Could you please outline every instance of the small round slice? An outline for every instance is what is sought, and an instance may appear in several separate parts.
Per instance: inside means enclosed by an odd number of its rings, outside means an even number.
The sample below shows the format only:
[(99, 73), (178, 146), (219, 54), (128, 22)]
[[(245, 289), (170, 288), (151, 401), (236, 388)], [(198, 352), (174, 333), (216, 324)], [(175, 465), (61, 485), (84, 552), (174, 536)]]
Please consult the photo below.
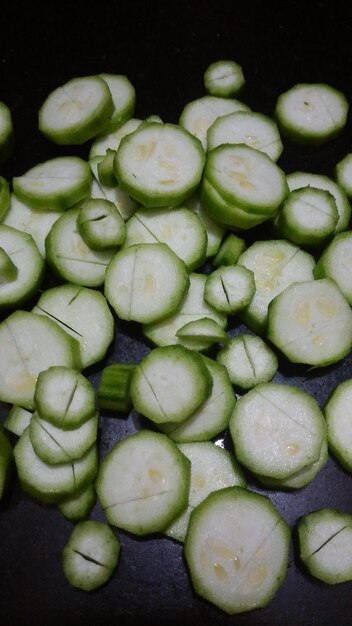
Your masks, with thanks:
[(310, 145), (320, 145), (338, 136), (345, 127), (349, 108), (349, 104), (343, 93), (331, 86), (323, 83), (305, 83), (296, 85), (280, 95), (277, 101), (275, 111), (275, 117), (283, 134), (293, 142)]
[(65, 210), (89, 195), (92, 179), (89, 164), (81, 158), (73, 156), (63, 156), (54, 158), (36, 165), (20, 176), (13, 178), (13, 186), (14, 192), (18, 199), (36, 209), (55, 210)]
[(0, 101), (0, 163), (4, 161), (9, 157), (12, 152), (14, 144), (14, 132), (12, 115), (10, 109), (4, 102)]
[(39, 110), (39, 130), (50, 140), (57, 144), (68, 145), (76, 145), (84, 143), (105, 129), (114, 111), (113, 99), (107, 83), (100, 76), (86, 76), (72, 79), (49, 94)]
[(348, 153), (335, 165), (335, 176), (337, 184), (341, 187), (350, 199), (352, 198), (352, 153)]
[(136, 367), (133, 372), (130, 389), (131, 397), (134, 408), (142, 414), (158, 424), (166, 422), (182, 422), (191, 415), (204, 403), (211, 393), (212, 383), (212, 378), (201, 356), (197, 353), (182, 346), (168, 346), (153, 349)]
[(285, 577), (287, 572), (290, 541), (290, 528), (268, 498), (239, 487), (229, 487), (214, 492), (195, 508), (191, 515), (184, 547), (184, 551), (192, 583), (196, 593), (231, 615), (266, 606), (274, 597)]
[(188, 273), (184, 263), (166, 244), (160, 243), (152, 244), (146, 243), (133, 245), (116, 253), (109, 264), (105, 275), (104, 292), (106, 298), (118, 316), (122, 319), (144, 323), (154, 323), (175, 312), (178, 308), (187, 292), (189, 285)]
[(230, 340), (227, 345), (218, 352), (217, 357), (218, 362), (225, 366), (228, 372), (231, 383), (243, 389), (249, 389), (260, 383), (269, 382), (274, 376), (278, 368), (278, 360), (276, 355), (270, 347), (259, 336), (247, 334), (240, 334)]
[(172, 520), (186, 508), (188, 502), (190, 481), (190, 462), (166, 435), (146, 430), (142, 430), (118, 442), (102, 460), (96, 482), (96, 488), (99, 500), (109, 523), (137, 535), (144, 535), (155, 532), (162, 532), (168, 527)]
[(181, 126), (171, 124), (151, 123), (144, 124), (135, 131), (123, 138), (117, 151), (115, 159), (115, 173), (120, 186), (133, 198), (148, 208), (174, 206), (182, 203), (185, 199), (193, 194), (197, 188), (201, 178), (205, 161), (205, 154), (200, 142)]
[(206, 90), (210, 95), (222, 97), (229, 97), (240, 92), (243, 87), (244, 87), (245, 81), (242, 68), (239, 64), (232, 60), (220, 60), (210, 64), (206, 69), (204, 73), (204, 86)]
[(121, 545), (119, 540), (112, 530), (108, 525), (98, 521), (92, 520), (86, 520), (78, 523), (72, 532), (62, 552), (62, 564), (65, 575), (72, 586), (85, 591), (92, 591), (100, 587), (110, 580), (118, 563)]
[(104, 129), (104, 133), (111, 132), (117, 128), (118, 128), (130, 118), (131, 118), (135, 110), (136, 98), (136, 92), (134, 87), (126, 75), (103, 73), (98, 76), (103, 79), (107, 84), (113, 100), (114, 110), (111, 116), (108, 124)]
[(79, 372), (71, 368), (60, 366), (53, 366), (41, 372), (38, 377), (36, 385), (34, 399), (36, 408), (41, 418), (49, 422), (54, 426), (61, 429), (66, 430), (76, 429), (87, 421), (92, 418), (96, 410), (96, 403), (94, 387), (88, 379)]
[(249, 305), (255, 293), (255, 286), (254, 275), (252, 271), (243, 266), (237, 265), (225, 266), (220, 267), (210, 274), (207, 278), (204, 291), (204, 298), (207, 303), (215, 309), (226, 314), (234, 314)]
[(97, 498), (94, 483), (90, 483), (81, 491), (63, 500), (58, 503), (58, 508), (64, 516), (67, 519), (75, 523), (81, 521), (86, 520), (89, 516), (96, 502)]
[(324, 508), (307, 514), (299, 518), (297, 526), (301, 560), (311, 575), (327, 584), (333, 585), (352, 580), (352, 515), (330, 508)]
[(98, 250), (102, 250), (112, 248), (116, 249), (123, 244), (126, 236), (126, 228), (125, 223), (122, 218), (114, 203), (103, 199), (94, 199), (92, 198), (85, 201), (81, 207), (77, 220), (77, 226), (80, 234), (84, 241), (91, 249)]

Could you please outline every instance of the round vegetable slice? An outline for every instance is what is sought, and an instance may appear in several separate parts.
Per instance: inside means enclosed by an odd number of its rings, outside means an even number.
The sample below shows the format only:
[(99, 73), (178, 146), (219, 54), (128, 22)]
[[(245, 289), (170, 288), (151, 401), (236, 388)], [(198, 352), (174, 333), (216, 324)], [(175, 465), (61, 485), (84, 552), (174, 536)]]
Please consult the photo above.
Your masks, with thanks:
[(323, 411), (327, 422), (328, 444), (330, 449), (338, 460), (347, 471), (352, 472), (352, 379), (349, 379), (339, 384), (334, 388), (324, 406)]
[(252, 299), (255, 293), (255, 286), (254, 275), (252, 271), (243, 266), (237, 265), (219, 267), (207, 277), (204, 292), (204, 298), (207, 303), (215, 309), (226, 314), (234, 314), (248, 305)]
[(163, 207), (180, 204), (196, 190), (201, 178), (205, 161), (205, 154), (200, 142), (187, 131), (178, 125), (154, 123), (150, 122), (144, 124), (135, 131), (122, 139), (115, 157), (115, 173), (121, 187), (125, 191), (145, 207)]
[(14, 144), (14, 132), (12, 116), (10, 108), (4, 102), (0, 101), (0, 162), (4, 161), (9, 157), (13, 150)]
[(175, 517), (185, 509), (188, 502), (190, 479), (190, 462), (166, 435), (145, 430), (142, 430), (118, 442), (102, 460), (96, 483), (96, 488), (99, 500), (109, 523), (137, 535), (164, 531)]
[(121, 250), (114, 255), (106, 271), (104, 287), (104, 294), (110, 304), (121, 319), (130, 320), (142, 323), (153, 323), (175, 312), (181, 303), (189, 287), (189, 280), (185, 263), (165, 244), (147, 244), (137, 244)]
[(235, 614), (266, 606), (276, 594), (287, 573), (290, 538), (290, 529), (268, 498), (251, 492), (241, 487), (229, 487), (212, 493), (192, 511), (184, 546), (184, 551), (194, 589), (201, 596), (229, 614)]
[(114, 105), (111, 93), (106, 82), (98, 76), (86, 76), (72, 79), (49, 94), (39, 110), (39, 129), (47, 138), (55, 143), (65, 145), (82, 144), (101, 132), (108, 126), (110, 118), (114, 111)]
[(115, 204), (107, 200), (101, 199), (90, 199), (85, 201), (81, 207), (77, 220), (77, 225), (79, 232), (87, 246), (95, 250), (101, 250), (120, 247), (124, 242), (126, 235), (126, 226)]
[(86, 520), (78, 523), (74, 529), (62, 552), (62, 564), (65, 575), (71, 585), (79, 589), (89, 592), (102, 586), (110, 580), (118, 563), (121, 545), (119, 540), (108, 525), (98, 521), (92, 520)]
[(213, 96), (226, 97), (239, 93), (244, 86), (245, 80), (242, 68), (239, 64), (232, 60), (221, 60), (212, 63), (207, 67), (204, 73), (204, 86), (207, 92)]
[(318, 279), (321, 278), (329, 278), (335, 281), (349, 304), (352, 305), (352, 290), (351, 281), (352, 259), (352, 234), (350, 230), (336, 235), (325, 248), (320, 256), (314, 269), (314, 277)]
[(227, 345), (218, 352), (217, 357), (218, 362), (226, 367), (230, 379), (233, 384), (243, 389), (249, 389), (260, 383), (269, 382), (274, 376), (278, 368), (278, 360), (276, 355), (270, 347), (265, 343), (261, 337), (248, 334), (240, 334), (230, 340)]
[(212, 378), (201, 356), (197, 353), (182, 346), (167, 346), (153, 349), (135, 368), (132, 375), (130, 390), (131, 397), (134, 408), (149, 419), (158, 424), (166, 422), (182, 422), (191, 415), (204, 403), (211, 393), (212, 383)]
[(73, 522), (79, 522), (87, 519), (96, 502), (96, 497), (97, 499), (95, 488), (93, 483), (90, 483), (81, 491), (63, 500), (58, 503), (58, 508), (66, 518)]

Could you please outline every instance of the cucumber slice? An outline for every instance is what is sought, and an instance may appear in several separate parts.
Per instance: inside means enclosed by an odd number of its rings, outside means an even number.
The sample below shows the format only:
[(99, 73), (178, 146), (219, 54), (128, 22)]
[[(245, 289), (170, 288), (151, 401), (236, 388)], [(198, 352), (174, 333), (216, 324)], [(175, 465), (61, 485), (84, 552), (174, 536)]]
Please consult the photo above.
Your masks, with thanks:
[(14, 449), (15, 461), (18, 475), (22, 489), (32, 497), (42, 503), (49, 504), (54, 504), (80, 491), (87, 485), (93, 481), (97, 473), (98, 467), (98, 450), (95, 444), (82, 458), (70, 463), (66, 463), (58, 465), (50, 465), (42, 461), (36, 454), (31, 443), (28, 427), (20, 437)]
[(165, 244), (137, 244), (121, 250), (113, 257), (106, 271), (104, 289), (105, 296), (116, 313), (121, 319), (143, 323), (153, 323), (175, 312), (181, 303), (189, 287), (189, 280), (186, 267), (182, 260)]
[(13, 177), (13, 190), (18, 199), (36, 209), (59, 211), (63, 211), (89, 196), (92, 179), (89, 164), (81, 158), (73, 156), (63, 156), (54, 158), (36, 165), (21, 176)]
[(236, 99), (231, 99), (209, 95), (207, 95), (190, 102), (186, 104), (180, 116), (179, 121), (180, 125), (186, 129), (202, 142), (204, 150), (207, 150), (207, 132), (210, 127), (218, 117), (231, 113), (239, 111), (246, 111), (250, 109), (247, 105)]
[(58, 503), (58, 508), (63, 515), (69, 520), (75, 523), (85, 520), (88, 518), (96, 502), (96, 492), (93, 483), (90, 483), (80, 492)]
[(115, 176), (114, 169), (114, 160), (116, 152), (110, 149), (108, 149), (103, 159), (99, 160), (97, 168), (100, 183), (108, 187), (117, 187), (117, 180)]
[(227, 428), (229, 420), (234, 408), (236, 400), (226, 369), (221, 365), (209, 358), (202, 356), (204, 363), (208, 370), (212, 378), (212, 386), (210, 395), (200, 407), (186, 419), (180, 423), (175, 422), (159, 424), (159, 428), (175, 441), (179, 443), (183, 443), (203, 441), (207, 441), (216, 436)]
[(60, 145), (77, 145), (82, 144), (91, 139), (104, 130), (108, 125), (110, 119), (114, 112), (114, 103), (107, 83), (101, 78), (97, 76), (85, 76), (72, 79), (49, 94), (43, 103), (39, 111), (38, 120), (39, 129), (48, 140)]
[(10, 206), (2, 222), (3, 224), (24, 232), (31, 235), (42, 257), (45, 258), (45, 240), (55, 221), (62, 215), (62, 211), (42, 210), (34, 209), (17, 199), (15, 195), (11, 193)]
[(181, 422), (190, 416), (204, 403), (211, 393), (212, 383), (212, 378), (201, 356), (195, 352), (181, 346), (167, 346), (153, 349), (135, 368), (132, 375), (130, 390), (133, 405), (136, 410), (157, 424), (174, 421)]
[(290, 541), (290, 529), (268, 498), (239, 487), (230, 487), (213, 492), (195, 508), (191, 515), (184, 546), (184, 552), (194, 590), (201, 596), (230, 615), (239, 613), (266, 606), (275, 596), (287, 573)]
[(186, 323), (202, 319), (206, 317), (212, 319), (219, 324), (222, 328), (226, 328), (227, 320), (226, 315), (218, 312), (212, 307), (205, 303), (204, 298), (204, 291), (206, 279), (206, 275), (195, 273), (191, 273), (189, 277), (190, 283), (188, 292), (178, 311), (173, 315), (168, 317), (164, 320), (153, 324), (147, 324), (143, 326), (143, 331), (146, 337), (153, 343), (158, 346), (163, 346), (180, 343), (195, 350), (206, 350), (209, 346), (209, 340), (202, 341), (201, 338), (196, 345), (193, 337), (190, 344), (188, 339), (177, 335), (178, 330), (183, 327)]
[(145, 430), (142, 430), (118, 442), (102, 460), (96, 482), (96, 488), (99, 500), (109, 523), (134, 534), (141, 535), (157, 532), (162, 532), (169, 526), (173, 519), (185, 509), (188, 503), (190, 480), (190, 462), (166, 435)]
[(103, 285), (105, 278), (105, 273), (108, 265), (117, 250), (113, 249), (99, 250), (94, 250), (87, 245), (80, 234), (76, 223), (80, 213), (80, 207), (75, 207), (66, 211), (53, 225), (45, 241), (46, 253), (46, 258), (49, 265), (54, 272), (65, 281), (75, 283), (87, 287), (99, 287)]
[(286, 479), (307, 467), (319, 459), (323, 442), (326, 437), (326, 424), (322, 413), (316, 400), (306, 392), (291, 385), (271, 383), (258, 384), (254, 389), (249, 391), (237, 402), (230, 420), (229, 428), (239, 462), (253, 473), (276, 479)]
[(211, 492), (228, 487), (235, 486), (246, 487), (246, 480), (243, 472), (239, 465), (234, 458), (227, 450), (223, 449), (211, 442), (198, 442), (196, 443), (185, 443), (178, 446), (181, 451), (191, 462), (191, 476), (189, 502), (187, 509), (173, 521), (171, 525), (166, 529), (165, 534), (172, 538), (182, 542), (184, 541), (191, 513)]
[(298, 520), (297, 527), (300, 550), (300, 558), (308, 571), (311, 575), (327, 584), (333, 585), (352, 580), (352, 516), (347, 513), (330, 508), (325, 508), (304, 515)]
[(8, 309), (21, 306), (30, 299), (32, 295), (36, 292), (43, 280), (45, 267), (44, 262), (36, 245), (30, 235), (6, 225), (0, 224), (0, 310)]
[(3, 497), (6, 491), (11, 477), (13, 466), (14, 459), (13, 450), (9, 440), (2, 426), (0, 426), (0, 502)]
[(187, 131), (180, 126), (172, 124), (151, 123), (144, 124), (135, 131), (123, 138), (117, 151), (115, 159), (115, 173), (121, 187), (126, 192), (145, 207), (154, 208), (181, 204), (185, 199), (193, 194), (197, 188), (201, 178), (205, 161), (205, 155), (200, 142)]
[(352, 413), (351, 409), (352, 391), (352, 379), (348, 379), (341, 383), (337, 384), (329, 396), (323, 408), (323, 412), (325, 416), (327, 424), (327, 432), (329, 449), (331, 450), (335, 457), (348, 472), (352, 472)]
[(242, 265), (254, 273), (256, 291), (250, 303), (241, 313), (241, 317), (249, 328), (256, 332), (262, 332), (266, 329), (269, 302), (292, 283), (313, 280), (313, 270), (315, 263), (314, 257), (294, 244), (283, 240), (273, 240), (271, 241), (257, 241), (247, 248), (238, 260), (238, 264)]
[(99, 176), (99, 166), (104, 161), (105, 157), (98, 156), (91, 159), (89, 163), (93, 174), (93, 180), (90, 194), (91, 198), (108, 200), (114, 204), (124, 221), (125, 221), (131, 217), (138, 207), (138, 203), (119, 187), (116, 182), (115, 187), (108, 186), (102, 183)]
[(245, 80), (242, 68), (239, 64), (232, 60), (222, 60), (212, 63), (207, 67), (204, 73), (204, 86), (206, 91), (213, 96), (228, 97), (238, 93), (241, 91), (245, 84)]
[(6, 418), (3, 425), (8, 431), (19, 437), (23, 432), (29, 425), (33, 414), (32, 412), (17, 405), (13, 405)]
[(258, 336), (247, 334), (240, 334), (230, 340), (227, 345), (218, 352), (217, 357), (217, 361), (226, 367), (230, 379), (233, 384), (243, 389), (249, 389), (260, 383), (269, 382), (274, 376), (278, 368), (278, 360), (276, 355), (270, 347)]
[(176, 332), (176, 336), (182, 340), (186, 339), (189, 343), (189, 340), (194, 340), (196, 345), (197, 345), (199, 341), (204, 342), (208, 342), (209, 346), (216, 342), (226, 343), (230, 340), (225, 330), (213, 319), (205, 317), (187, 323)]
[(352, 290), (351, 281), (352, 259), (352, 234), (350, 230), (342, 233), (338, 233), (325, 248), (319, 258), (313, 272), (315, 278), (329, 278), (335, 281), (349, 304), (352, 305)]
[(298, 245), (307, 246), (320, 246), (330, 237), (335, 233), (339, 217), (335, 199), (329, 191), (312, 187), (304, 187), (291, 192), (284, 203), (281, 210), (275, 219), (275, 226), (282, 237), (287, 239)]
[(299, 83), (280, 95), (277, 101), (274, 114), (280, 129), (284, 136), (296, 143), (307, 145), (321, 145), (340, 135), (346, 124), (349, 107), (349, 103), (343, 93), (329, 85), (322, 83)]
[(255, 286), (254, 275), (252, 271), (243, 266), (238, 265), (234, 266), (224, 266), (217, 269), (208, 276), (205, 284), (204, 295), (205, 302), (218, 311), (227, 314), (234, 314), (249, 305), (255, 293)]
[(352, 312), (345, 298), (335, 282), (330, 279), (321, 279), (312, 281), (293, 284), (287, 288), (269, 304), (267, 337), (291, 362), (306, 364), (321, 367), (334, 363), (342, 359), (350, 352), (352, 345)]
[(277, 161), (281, 155), (283, 150), (283, 146), (277, 125), (272, 119), (265, 115), (257, 112), (247, 111), (241, 111), (223, 116), (217, 119), (208, 130), (207, 139), (209, 151), (220, 145), (227, 144), (244, 144), (260, 151), (268, 155), (273, 161)]
[(245, 240), (236, 235), (232, 233), (228, 233), (224, 239), (221, 243), (217, 253), (212, 261), (212, 264), (215, 268), (219, 268), (221, 266), (235, 265), (237, 262), (240, 256), (246, 249), (246, 244)]
[(139, 119), (131, 118), (114, 131), (98, 136), (92, 143), (89, 154), (89, 161), (98, 156), (105, 156), (108, 149), (116, 151), (118, 149), (121, 139), (130, 133), (135, 131), (143, 122)]
[(96, 402), (94, 389), (90, 381), (78, 371), (67, 367), (59, 366), (52, 366), (40, 373), (37, 380), (34, 398), (35, 405), (40, 417), (48, 422), (57, 428), (70, 431), (79, 427), (91, 418), (92, 418), (96, 410)]
[(107, 125), (104, 129), (104, 133), (113, 131), (127, 121), (134, 113), (136, 101), (136, 93), (134, 87), (127, 76), (123, 75), (107, 73), (103, 73), (98, 76), (103, 79), (107, 84), (113, 100), (114, 110)]
[(103, 199), (90, 199), (85, 201), (81, 208), (77, 218), (77, 225), (79, 233), (89, 248), (96, 250), (103, 250), (111, 248), (118, 248), (123, 244), (126, 236), (126, 227), (124, 222), (114, 203)]
[(50, 422), (41, 418), (39, 414), (35, 412), (30, 422), (29, 429), (29, 433), (32, 445), (35, 452), (41, 460), (51, 465), (56, 465), (64, 463), (69, 463), (81, 458), (97, 440), (98, 422), (98, 416), (97, 414), (78, 427), (67, 431), (52, 425)]
[(135, 367), (133, 364), (119, 363), (114, 363), (105, 367), (102, 372), (98, 390), (98, 401), (100, 409), (106, 409), (119, 412), (127, 412), (131, 407), (130, 386), (132, 377)]
[(12, 115), (11, 110), (4, 102), (0, 101), (0, 163), (4, 162), (11, 154), (13, 150), (14, 144), (14, 132)]
[(165, 243), (183, 260), (187, 267), (188, 271), (192, 271), (202, 266), (206, 258), (207, 242), (207, 233), (198, 215), (190, 209), (185, 207), (179, 207), (172, 209), (138, 209), (127, 223), (127, 234), (124, 247), (142, 243)]
[(114, 337), (114, 319), (107, 302), (103, 294), (95, 290), (68, 283), (63, 285), (49, 289), (43, 292), (33, 310), (36, 314), (47, 317), (59, 326), (76, 341), (83, 369), (103, 359)]
[(4, 402), (19, 405), (30, 410), (34, 409), (34, 394), (38, 375), (43, 371), (54, 365), (62, 365), (66, 367), (80, 368), (79, 350), (77, 342), (63, 330), (50, 320), (33, 313), (18, 310), (5, 319), (0, 325), (0, 399)]
[(329, 192), (334, 196), (339, 216), (335, 231), (335, 233), (341, 232), (348, 229), (351, 216), (351, 207), (347, 195), (342, 187), (340, 187), (337, 183), (327, 176), (298, 171), (290, 174), (287, 177), (287, 181), (290, 191), (308, 186), (325, 190)]
[(108, 525), (98, 521), (89, 520), (78, 523), (74, 529), (62, 552), (62, 565), (65, 576), (73, 587), (89, 592), (101, 587), (111, 579), (118, 563), (121, 545), (119, 540)]
[(244, 144), (220, 145), (209, 153), (204, 171), (204, 177), (214, 188), (224, 201), (249, 214), (266, 214), (270, 217), (275, 214), (288, 194), (288, 188), (285, 174), (267, 155)]

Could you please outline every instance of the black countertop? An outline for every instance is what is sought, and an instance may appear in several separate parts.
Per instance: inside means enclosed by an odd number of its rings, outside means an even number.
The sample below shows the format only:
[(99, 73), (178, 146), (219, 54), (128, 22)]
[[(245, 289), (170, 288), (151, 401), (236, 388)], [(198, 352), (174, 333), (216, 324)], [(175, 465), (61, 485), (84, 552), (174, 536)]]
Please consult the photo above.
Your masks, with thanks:
[[(0, 55), (0, 99), (10, 107), (13, 115), (16, 143), (14, 154), (0, 167), (0, 174), (8, 178), (21, 174), (37, 163), (60, 154), (78, 154), (87, 159), (89, 146), (59, 148), (42, 137), (37, 129), (37, 115), (40, 105), (51, 91), (71, 78), (103, 72), (127, 74), (137, 91), (136, 116), (141, 118), (158, 113), (164, 121), (177, 122), (184, 105), (189, 101), (204, 95), (203, 72), (211, 62), (224, 58), (233, 59), (242, 65), (246, 80), (246, 88), (242, 98), (253, 110), (272, 115), (278, 95), (298, 82), (325, 82), (343, 91), (352, 103), (352, 26), (347, 2), (212, 2), (200, 1), (151, 3), (135, 2), (56, 3), (52, 2), (28, 4), (8, 3), (1, 8)], [(15, 478), (0, 506), (0, 626), (44, 625), (154, 624), (212, 624), (308, 626), (333, 625), (346, 626), (352, 623), (352, 583), (328, 586), (306, 575), (298, 565), (295, 541), (292, 545), (288, 575), (276, 596), (266, 609), (231, 617), (196, 596), (191, 587), (183, 559), (181, 544), (161, 536), (139, 539), (115, 529), (122, 542), (121, 558), (114, 577), (105, 587), (90, 594), (73, 589), (65, 579), (60, 564), (60, 553), (73, 527), (55, 507), (45, 507), (24, 495)], [(269, 496), (292, 528), (302, 513), (329, 506), (352, 513), (352, 477), (332, 458), (309, 487), (292, 493), (265, 491), (252, 482), (250, 487)], [(333, 175), (333, 167), (352, 147), (350, 117), (342, 136), (318, 149), (297, 148), (287, 142), (279, 164), (288, 173), (297, 170)], [(352, 376), (352, 360), (351, 355), (334, 366), (314, 373), (282, 361), (275, 381), (293, 383), (315, 396), (321, 406), (336, 383)], [(115, 343), (107, 358), (137, 362), (149, 349), (138, 326), (118, 322)], [(135, 418), (114, 418), (103, 413), (100, 418), (101, 455), (105, 453), (116, 440), (135, 430)], [(92, 382), (98, 384), (101, 369), (97, 367), (88, 372)], [(96, 519), (104, 519), (98, 504), (91, 515)], [(9, 408), (2, 406), (1, 422)]]

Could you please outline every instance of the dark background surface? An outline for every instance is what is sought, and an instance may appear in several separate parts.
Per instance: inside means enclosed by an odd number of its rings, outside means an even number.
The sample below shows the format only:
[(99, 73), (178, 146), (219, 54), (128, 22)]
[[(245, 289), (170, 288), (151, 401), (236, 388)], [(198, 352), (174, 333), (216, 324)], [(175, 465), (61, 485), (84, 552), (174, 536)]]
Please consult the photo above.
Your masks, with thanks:
[[(278, 95), (298, 82), (326, 82), (343, 91), (352, 103), (352, 29), (348, 2), (199, 2), (163, 2), (151, 4), (142, 2), (48, 3), (7, 3), (1, 8), (0, 61), (0, 97), (12, 110), (17, 145), (12, 157), (0, 167), (0, 173), (10, 180), (37, 163), (60, 154), (78, 154), (87, 158), (90, 146), (58, 148), (40, 136), (37, 126), (37, 111), (50, 91), (73, 77), (105, 72), (126, 74), (137, 90), (136, 118), (158, 113), (164, 121), (177, 122), (184, 106), (188, 101), (204, 95), (203, 74), (209, 63), (222, 58), (234, 59), (242, 65), (247, 83), (242, 99), (254, 110), (271, 115)], [(230, 617), (196, 596), (192, 590), (182, 556), (182, 545), (163, 537), (138, 539), (116, 530), (122, 542), (120, 563), (114, 577), (104, 588), (89, 594), (74, 590), (65, 579), (60, 566), (60, 553), (73, 527), (54, 507), (45, 507), (23, 495), (15, 479), (0, 507), (0, 626), (108, 624), (211, 624), (312, 626), (337, 624), (346, 626), (352, 623), (352, 582), (329, 587), (306, 575), (298, 565), (295, 546), (293, 541), (288, 576), (268, 608), (246, 614)], [(292, 528), (300, 515), (327, 505), (352, 513), (352, 479), (331, 457), (325, 468), (308, 488), (291, 493), (266, 492)], [(343, 136), (318, 150), (297, 148), (287, 143), (279, 164), (288, 173), (299, 169), (333, 176), (333, 167), (352, 147), (350, 116)], [(282, 362), (276, 382), (288, 381), (312, 393), (322, 406), (332, 388), (339, 382), (352, 376), (352, 357), (327, 370), (310, 373)], [(136, 363), (149, 349), (137, 327), (118, 323), (115, 345), (102, 365), (118, 359)], [(136, 428), (134, 417), (117, 419), (102, 414), (100, 424), (101, 455), (115, 442)], [(95, 385), (99, 382), (99, 367), (88, 373)], [(98, 504), (91, 515), (96, 519), (104, 519)], [(1, 422), (6, 415), (9, 407), (2, 407)], [(251, 488), (261, 491), (252, 481)]]

